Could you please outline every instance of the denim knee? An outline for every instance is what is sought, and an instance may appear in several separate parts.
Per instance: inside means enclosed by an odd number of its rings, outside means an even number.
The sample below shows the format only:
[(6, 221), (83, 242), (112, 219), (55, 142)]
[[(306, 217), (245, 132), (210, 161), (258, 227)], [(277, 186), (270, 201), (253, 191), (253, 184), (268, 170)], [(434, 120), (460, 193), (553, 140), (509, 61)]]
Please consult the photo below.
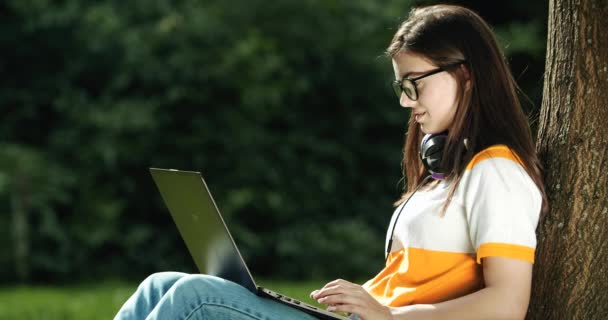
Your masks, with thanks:
[(148, 315), (163, 297), (171, 288), (173, 284), (186, 275), (185, 273), (171, 272), (162, 272), (152, 274), (140, 283), (137, 289), (129, 299), (122, 306), (115, 317), (115, 320), (134, 319), (143, 319)]
[[(212, 276), (197, 274), (181, 276), (172, 286), (160, 302), (158, 306), (153, 310), (148, 319), (211, 319), (216, 318), (212, 315), (208, 314), (206, 306), (226, 306), (230, 307), (247, 295), (252, 295), (245, 288), (226, 280)], [(164, 280), (164, 276), (156, 276), (151, 279), (151, 282), (155, 282), (157, 277)]]
[(185, 273), (175, 272), (158, 272), (151, 274), (147, 277), (140, 283), (140, 287), (145, 288), (152, 288), (167, 289), (165, 291), (169, 289), (175, 283), (182, 278), (189, 275)]
[[(198, 274), (180, 276), (146, 318), (147, 319), (186, 319), (190, 320), (199, 319), (233, 319), (264, 320), (276, 319), (287, 320), (296, 319), (313, 320), (313, 317), (295, 309), (286, 306), (274, 301), (260, 297), (241, 286), (233, 282), (213, 276)], [(165, 283), (165, 278), (163, 274), (151, 276), (148, 282), (152, 288), (156, 282)]]
[(160, 272), (158, 273), (154, 273), (150, 275), (139, 284), (138, 290), (142, 293), (147, 296), (153, 296), (155, 300), (159, 299), (179, 280), (188, 275), (184, 273), (172, 272)]
[(200, 299), (210, 299), (214, 300), (217, 298), (221, 298), (223, 294), (227, 293), (227, 291), (238, 291), (247, 290), (242, 287), (229, 281), (213, 276), (201, 274), (189, 274), (181, 277), (174, 283), (172, 288), (174, 295), (182, 295), (188, 297), (197, 297)]

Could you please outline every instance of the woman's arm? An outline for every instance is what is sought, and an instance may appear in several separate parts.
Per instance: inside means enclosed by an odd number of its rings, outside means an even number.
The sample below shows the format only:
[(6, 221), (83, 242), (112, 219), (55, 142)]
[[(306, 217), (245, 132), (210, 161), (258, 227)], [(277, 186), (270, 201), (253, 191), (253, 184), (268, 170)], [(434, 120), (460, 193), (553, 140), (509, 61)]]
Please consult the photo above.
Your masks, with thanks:
[(415, 305), (403, 307), (392, 308), (391, 312), (394, 320), (418, 319), (416, 320), (435, 319), (524, 319), (527, 312), (530, 296), (533, 265), (529, 262), (521, 260), (499, 257), (487, 257), (482, 259), (485, 288), (471, 294), (455, 299), (431, 305)]
[(414, 319), (418, 320), (465, 319), (524, 319), (526, 314), (530, 296), (532, 275), (532, 263), (521, 260), (499, 257), (487, 257), (482, 259), (485, 288), (471, 294), (451, 300), (435, 304), (406, 306), (389, 308), (381, 305), (360, 286), (342, 280), (338, 280), (328, 283), (324, 288), (315, 291), (310, 295), (319, 302), (330, 306), (328, 310), (338, 312), (345, 312), (358, 314), (364, 320), (403, 320)]

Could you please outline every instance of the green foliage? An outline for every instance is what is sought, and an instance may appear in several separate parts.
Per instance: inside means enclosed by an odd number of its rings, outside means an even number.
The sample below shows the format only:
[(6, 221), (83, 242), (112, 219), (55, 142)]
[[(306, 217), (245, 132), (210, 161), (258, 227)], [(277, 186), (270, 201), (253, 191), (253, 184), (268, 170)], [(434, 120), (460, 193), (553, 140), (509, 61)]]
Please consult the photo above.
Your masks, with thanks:
[[(194, 271), (193, 265), (149, 175), (147, 167), (164, 167), (202, 171), (221, 209), (235, 227), (235, 236), (256, 273), (276, 277), (370, 277), (383, 262), (384, 233), (392, 211), (391, 203), (398, 197), (403, 133), (409, 114), (398, 106), (387, 83), (392, 76), (390, 61), (381, 56), (396, 28), (408, 10), (408, 2), (394, 0), (374, 1), (194, 1), (77, 1), (11, 0), (0, 3), (0, 45), (4, 54), (0, 60), (0, 104), (2, 111), (0, 158), (0, 281), (16, 279), (18, 260), (25, 263), (29, 279), (63, 281), (114, 275), (135, 278), (159, 270)], [(532, 49), (538, 57), (538, 40), (522, 36), (523, 30), (538, 28), (537, 22), (506, 27), (504, 36), (514, 50)], [(13, 229), (16, 213), (27, 222), (26, 231)], [(29, 248), (17, 259), (16, 246)]]

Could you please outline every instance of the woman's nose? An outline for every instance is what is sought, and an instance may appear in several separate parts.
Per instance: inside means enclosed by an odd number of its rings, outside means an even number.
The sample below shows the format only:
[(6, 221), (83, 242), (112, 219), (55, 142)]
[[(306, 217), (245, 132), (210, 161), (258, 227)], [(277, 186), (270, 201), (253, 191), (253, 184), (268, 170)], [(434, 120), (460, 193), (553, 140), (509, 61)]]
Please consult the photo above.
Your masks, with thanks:
[(411, 100), (404, 92), (402, 92), (399, 101), (401, 106), (405, 108), (412, 108), (416, 102), (416, 101)]

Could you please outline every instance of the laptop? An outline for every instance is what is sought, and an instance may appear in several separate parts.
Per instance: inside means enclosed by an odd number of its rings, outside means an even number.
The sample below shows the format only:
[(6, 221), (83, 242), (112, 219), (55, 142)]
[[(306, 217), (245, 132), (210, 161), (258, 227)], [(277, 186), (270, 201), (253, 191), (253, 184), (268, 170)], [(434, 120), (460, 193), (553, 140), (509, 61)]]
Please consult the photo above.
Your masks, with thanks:
[(321, 319), (336, 319), (349, 320), (349, 318), (325, 310), (257, 285), (246, 264), (200, 172), (184, 171), (169, 169), (150, 168), (150, 171), (166, 205), (200, 273), (216, 276), (239, 284), (256, 295), (274, 300), (307, 313)]

